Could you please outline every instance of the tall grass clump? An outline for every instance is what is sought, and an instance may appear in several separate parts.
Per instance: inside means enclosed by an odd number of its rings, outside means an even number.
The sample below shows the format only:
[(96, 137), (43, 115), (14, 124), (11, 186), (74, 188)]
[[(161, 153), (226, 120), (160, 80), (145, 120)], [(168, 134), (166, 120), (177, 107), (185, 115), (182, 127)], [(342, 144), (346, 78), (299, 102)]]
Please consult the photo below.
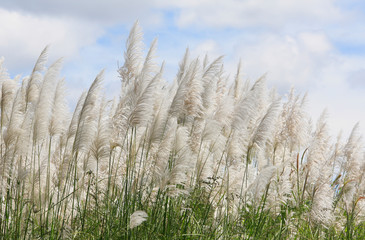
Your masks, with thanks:
[(326, 112), (322, 114), (317, 123), (313, 123), (306, 112), (306, 97), (292, 90), (284, 97), (266, 86), (264, 76), (253, 82), (243, 79), (240, 63), (234, 78), (230, 79), (224, 69), (223, 58), (191, 58), (188, 49), (179, 65), (178, 73), (172, 81), (163, 80), (164, 66), (156, 62), (156, 39), (145, 54), (140, 26), (136, 22), (127, 40), (124, 65), (118, 70), (121, 81), (121, 91), (118, 101), (108, 100), (102, 88), (104, 73), (98, 74), (88, 90), (81, 95), (72, 114), (68, 111), (65, 96), (64, 80), (60, 75), (62, 58), (47, 67), (48, 48), (44, 49), (29, 76), (10, 78), (0, 60), (0, 155), (0, 239), (363, 239), (365, 235), (365, 181), (363, 172), (365, 168), (363, 145), (357, 124), (348, 139), (331, 138), (326, 123)]

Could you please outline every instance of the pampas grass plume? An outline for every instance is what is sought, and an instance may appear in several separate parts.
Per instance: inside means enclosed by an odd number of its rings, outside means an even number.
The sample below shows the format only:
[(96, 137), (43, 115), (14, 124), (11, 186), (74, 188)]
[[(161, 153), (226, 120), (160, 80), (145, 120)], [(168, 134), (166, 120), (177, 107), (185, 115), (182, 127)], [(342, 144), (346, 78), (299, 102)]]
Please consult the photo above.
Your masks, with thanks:
[(145, 221), (147, 220), (148, 215), (145, 211), (137, 210), (139, 211), (135, 211), (130, 217), (130, 223), (129, 228), (132, 229), (139, 226), (140, 225)]

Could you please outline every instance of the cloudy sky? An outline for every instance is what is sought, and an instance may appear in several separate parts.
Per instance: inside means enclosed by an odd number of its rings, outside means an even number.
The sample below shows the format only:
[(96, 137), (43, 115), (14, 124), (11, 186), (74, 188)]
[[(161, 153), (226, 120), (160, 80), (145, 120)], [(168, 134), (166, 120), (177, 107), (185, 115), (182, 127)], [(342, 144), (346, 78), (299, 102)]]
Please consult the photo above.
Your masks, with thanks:
[(106, 69), (105, 90), (111, 96), (115, 96), (119, 90), (119, 80), (116, 72), (118, 65), (122, 65), (125, 42), (132, 24), (138, 19), (144, 31), (144, 39), (147, 47), (156, 36), (158, 40), (158, 60), (166, 62), (166, 80), (173, 78), (178, 64), (188, 46), (195, 56), (207, 54), (213, 58), (224, 54), (227, 72), (234, 72), (240, 58), (242, 60), (245, 77), (253, 80), (266, 73), (269, 86), (274, 87), (282, 94), (286, 93), (293, 85), (299, 93), (309, 92), (308, 110), (315, 120), (325, 107), (329, 113), (328, 121), (333, 132), (337, 132), (342, 129), (347, 135), (355, 123), (359, 121), (363, 133), (365, 133), (365, 2), (361, 0), (188, 0), (136, 0), (132, 1), (120, 0), (51, 0), (1, 0), (0, 5), (0, 56), (4, 56), (5, 60), (4, 64), (12, 77), (18, 74), (25, 76), (30, 73), (37, 58), (44, 47), (50, 44), (50, 62), (64, 56), (64, 66), (62, 74), (66, 79), (68, 90), (68, 98), (71, 107), (80, 93), (87, 88), (101, 69)]

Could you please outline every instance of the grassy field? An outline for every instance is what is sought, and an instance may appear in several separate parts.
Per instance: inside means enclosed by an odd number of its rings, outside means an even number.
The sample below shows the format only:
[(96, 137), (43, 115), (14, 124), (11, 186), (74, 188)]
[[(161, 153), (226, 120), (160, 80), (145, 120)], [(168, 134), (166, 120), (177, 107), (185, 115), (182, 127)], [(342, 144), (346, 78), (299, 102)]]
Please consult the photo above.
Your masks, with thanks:
[(175, 79), (167, 81), (163, 78), (164, 67), (157, 64), (155, 58), (157, 40), (153, 41), (148, 51), (144, 51), (142, 32), (136, 22), (127, 40), (124, 65), (118, 70), (121, 81), (121, 92), (118, 100), (108, 100), (102, 88), (103, 72), (98, 75), (87, 92), (82, 94), (73, 113), (68, 113), (63, 79), (59, 75), (63, 60), (59, 60), (47, 67), (47, 48), (42, 52), (29, 77), (10, 79), (5, 69), (0, 65), (1, 100), (0, 139), (0, 239), (365, 239), (364, 219), (365, 215), (364, 150), (357, 124), (349, 136), (334, 138), (330, 137), (326, 124), (326, 112), (322, 114), (317, 123), (313, 123), (306, 112), (306, 96), (298, 94), (293, 90), (283, 97), (265, 85), (265, 76), (253, 82), (243, 79), (240, 66), (235, 74), (229, 75), (224, 69), (222, 57), (211, 60), (207, 57), (192, 59), (187, 51), (181, 62)]

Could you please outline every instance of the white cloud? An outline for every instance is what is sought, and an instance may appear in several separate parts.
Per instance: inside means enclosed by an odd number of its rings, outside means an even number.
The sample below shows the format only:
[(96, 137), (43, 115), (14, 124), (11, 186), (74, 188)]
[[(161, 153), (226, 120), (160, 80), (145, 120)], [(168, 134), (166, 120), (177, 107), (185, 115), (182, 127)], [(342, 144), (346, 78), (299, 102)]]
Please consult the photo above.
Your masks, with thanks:
[(336, 20), (337, 21), (341, 20), (343, 16), (332, 0), (323, 0), (319, 1), (315, 0), (274, 0), (270, 1), (264, 0), (208, 0), (199, 1), (191, 0), (183, 1), (168, 1), (167, 5), (173, 8), (177, 8), (180, 12), (177, 20), (179, 25), (185, 27), (196, 25), (214, 27), (281, 27), (295, 23), (296, 24), (318, 24)]
[(155, 1), (145, 0), (126, 1), (114, 0), (105, 0), (101, 1), (89, 0), (51, 0), (53, 1), (45, 0), (34, 0), (30, 1), (16, 0), (3, 0), (1, 4), (4, 8), (29, 13), (36, 15), (42, 15), (60, 17), (68, 17), (86, 20), (93, 24), (113, 24), (122, 22), (125, 23), (132, 23), (138, 19), (142, 20), (147, 25), (160, 23), (160, 9), (155, 8)]
[(197, 45), (193, 47), (192, 52), (192, 56), (195, 57), (200, 57), (200, 59), (203, 59), (207, 53), (209, 59), (211, 59), (211, 60), (220, 56), (224, 54), (220, 52), (223, 50), (221, 50), (219, 45), (215, 40), (211, 39), (207, 39), (198, 43)]
[(79, 21), (75, 21), (69, 18), (63, 18), (41, 17), (26, 14), (26, 15), (17, 12), (0, 9), (0, 52), (5, 58), (5, 63), (10, 72), (14, 74), (13, 70), (23, 71), (26, 70), (30, 71), (34, 62), (44, 47), (49, 44), (51, 45), (50, 58), (53, 59), (61, 57), (70, 57), (77, 53), (80, 48), (94, 42), (99, 35), (103, 32), (101, 28), (97, 26), (91, 26), (85, 22)]
[(365, 89), (365, 68), (359, 68), (359, 70), (356, 70), (354, 71), (348, 76), (347, 81), (348, 82), (350, 87), (353, 88), (361, 89), (361, 90)]
[(316, 88), (309, 92), (309, 97), (308, 110), (310, 114), (314, 117), (318, 117), (325, 107), (329, 113), (329, 117), (327, 121), (334, 135), (342, 130), (346, 137), (350, 134), (350, 132), (355, 124), (359, 122), (363, 133), (365, 133), (365, 113), (363, 110), (364, 96), (363, 92), (359, 92), (352, 89), (347, 88), (345, 84), (340, 85), (342, 86), (330, 85), (326, 85), (322, 87)]
[(323, 70), (336, 59), (331, 56), (333, 47), (325, 34), (321, 32), (304, 32), (296, 35), (286, 35), (282, 36), (277, 34), (257, 34), (254, 41), (248, 40), (244, 37), (236, 43), (236, 54), (243, 59), (245, 70), (250, 78), (256, 78), (265, 73), (268, 73), (271, 84), (281, 89), (287, 89), (292, 85), (302, 89), (307, 89), (320, 80)]
[(304, 32), (299, 34), (299, 37), (301, 44), (305, 45), (305, 49), (317, 55), (325, 54), (333, 48), (328, 38), (325, 34), (321, 33), (313, 32)]
[[(15, 11), (11, 11), (0, 8), (0, 48), (0, 52), (5, 58), (5, 65), (11, 75), (20, 74), (24, 76), (30, 73), (37, 58), (45, 46), (50, 45), (49, 54), (49, 65), (55, 60), (61, 57), (65, 57), (64, 66), (61, 75), (66, 77), (66, 82), (68, 89), (68, 93), (67, 97), (72, 107), (82, 92), (88, 88), (99, 71), (106, 67), (106, 73), (105, 84), (108, 89), (109, 95), (115, 95), (115, 86), (119, 84), (115, 82), (113, 87), (108, 87), (114, 82), (119, 80), (116, 75), (117, 63), (118, 58), (122, 58), (122, 46), (121, 39), (112, 43), (120, 45), (117, 49), (121, 52), (115, 51), (115, 46), (101, 46), (97, 44), (96, 40), (105, 33), (102, 25), (91, 24), (83, 20), (64, 17), (37, 16), (29, 14), (25, 14)], [(110, 50), (114, 50), (113, 55)]]

